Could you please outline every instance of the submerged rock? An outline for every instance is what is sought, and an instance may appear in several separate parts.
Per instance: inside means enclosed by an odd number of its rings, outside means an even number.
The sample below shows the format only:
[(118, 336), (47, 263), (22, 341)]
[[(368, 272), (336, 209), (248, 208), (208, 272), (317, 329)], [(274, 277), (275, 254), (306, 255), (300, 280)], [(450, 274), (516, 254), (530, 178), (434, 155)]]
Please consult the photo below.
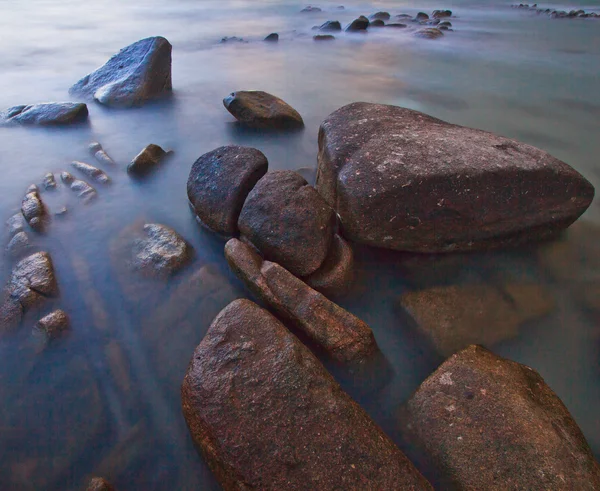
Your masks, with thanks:
[(390, 19), (390, 13), (381, 11), (371, 15), (369, 18), (371, 20), (379, 20), (386, 21)]
[(264, 41), (269, 42), (277, 42), (279, 41), (279, 37), (278, 33), (272, 33), (270, 34), (264, 38)]
[(171, 228), (158, 224), (145, 224), (143, 227), (145, 237), (134, 242), (132, 260), (132, 264), (135, 270), (141, 271), (144, 275), (165, 278), (173, 274), (179, 270), (187, 263), (190, 258), (191, 252), (185, 240)]
[(54, 174), (50, 173), (48, 173), (44, 175), (42, 186), (43, 184), (44, 189), (48, 190), (56, 188), (57, 184), (55, 180)]
[(204, 224), (212, 230), (226, 237), (237, 235), (238, 231), (238, 218), (247, 197), (256, 184), (266, 173), (268, 169), (268, 161), (264, 154), (258, 150), (253, 148), (232, 145), (218, 148), (201, 156), (193, 165), (187, 183), (187, 190), (188, 198), (196, 214)]
[(181, 389), (183, 413), (193, 439), (209, 466), (224, 489), (254, 488), (259, 489), (361, 489), (367, 484), (374, 489), (433, 489), (406, 457), (360, 407), (340, 387), (318, 360), (273, 316), (248, 300), (236, 300), (224, 309), (213, 322), (207, 334), (194, 353)]
[(304, 123), (302, 118), (298, 112), (288, 104), (281, 99), (277, 97), (262, 91), (238, 91), (232, 93), (222, 101), (225, 107), (238, 121), (249, 126), (259, 127), (280, 128), (286, 128), (303, 127)]
[(116, 489), (107, 481), (103, 478), (97, 477), (93, 477), (88, 484), (86, 491), (116, 491)]
[(343, 235), (348, 239), (374, 246), (414, 252), (444, 252), (514, 245), (548, 237), (567, 227), (587, 209), (594, 197), (594, 188), (585, 178), (565, 163), (532, 146), (486, 132), (451, 124), (410, 109), (369, 103), (354, 103), (335, 111), (322, 123), (319, 134), (319, 169), (316, 186), (320, 193), (337, 211), (343, 227)]
[(450, 17), (452, 16), (452, 11), (450, 10), (434, 10), (432, 14), (432, 17), (438, 19)]
[(327, 21), (318, 28), (320, 31), (329, 32), (335, 32), (343, 30), (339, 21)]
[(17, 123), (25, 125), (62, 125), (76, 123), (87, 120), (88, 116), (88, 109), (86, 104), (81, 103), (63, 102), (61, 103), (45, 103), (30, 105), (22, 105), (13, 107), (0, 114), (0, 122), (5, 123)]
[(359, 18), (355, 19), (352, 23), (347, 26), (345, 30), (348, 32), (364, 32), (369, 26), (369, 20), (364, 16), (360, 16)]
[(311, 274), (319, 268), (327, 255), (333, 234), (334, 212), (313, 187), (308, 185), (303, 177), (292, 171), (273, 171), (262, 177), (248, 195), (239, 217), (238, 224), (240, 232), (258, 248), (266, 259), (278, 262), (295, 275), (304, 276)]
[(91, 142), (89, 146), (90, 153), (94, 156), (99, 163), (111, 166), (115, 165), (115, 163), (111, 157), (106, 153), (100, 143), (96, 142)]
[(77, 170), (91, 178), (100, 183), (109, 183), (110, 179), (107, 174), (103, 171), (97, 168), (86, 163), (77, 161), (74, 161), (70, 164)]
[(248, 43), (242, 38), (240, 38), (236, 36), (225, 36), (220, 40), (220, 44), (233, 43)]
[(538, 373), (527, 366), (501, 358), (480, 346), (470, 346), (447, 360), (424, 382), (409, 400), (403, 422), (407, 430), (428, 452), (445, 478), (443, 489), (484, 489), (488, 490), (521, 489), (591, 490), (600, 489), (600, 469), (581, 431), (567, 409)]
[(77, 193), (77, 196), (86, 202), (88, 202), (95, 198), (97, 194), (96, 190), (90, 185), (86, 182), (81, 180), (76, 179), (69, 173), (64, 170), (61, 174), (61, 180), (70, 187), (71, 190)]
[(549, 292), (540, 285), (511, 283), (500, 287), (491, 285), (441, 286), (403, 294), (400, 298), (400, 304), (415, 320), (419, 330), (429, 337), (439, 353), (444, 356), (448, 356), (472, 344), (483, 344), (489, 347), (500, 341), (516, 337), (522, 324), (550, 313), (555, 307), (555, 303)]
[(32, 229), (38, 231), (42, 231), (44, 227), (44, 220), (46, 217), (46, 209), (36, 188), (35, 190), (27, 192), (22, 201), (21, 210), (23, 216)]
[(155, 167), (159, 165), (161, 161), (168, 153), (159, 146), (154, 144), (150, 144), (143, 149), (130, 163), (127, 168), (127, 172), (132, 175), (141, 176), (151, 172)]
[(63, 310), (56, 310), (42, 318), (36, 325), (35, 329), (42, 334), (48, 339), (54, 339), (60, 336), (65, 331), (69, 329), (70, 323), (68, 315)]
[(384, 21), (379, 19), (374, 19), (376, 20), (372, 20), (369, 25), (369, 28), (378, 27), (383, 27), (386, 25)]
[(314, 35), (313, 38), (314, 41), (330, 41), (335, 40), (335, 36), (328, 34), (326, 35)]
[(320, 292), (328, 297), (337, 296), (342, 296), (347, 293), (352, 285), (354, 277), (354, 255), (351, 246), (339, 235), (335, 233), (328, 254), (320, 268), (304, 279), (308, 285)]
[(22, 231), (15, 234), (11, 239), (6, 247), (6, 252), (8, 256), (12, 258), (16, 258), (22, 255), (27, 252), (30, 248), (30, 244), (28, 235), (23, 231)]
[(417, 37), (428, 39), (435, 39), (439, 38), (443, 36), (443, 32), (440, 29), (436, 28), (424, 28), (415, 32), (414, 35)]
[(305, 283), (277, 264), (265, 261), (250, 247), (237, 239), (232, 239), (225, 245), (225, 256), (231, 268), (253, 294), (303, 333), (331, 358), (342, 363), (354, 363), (364, 361), (378, 353), (378, 348), (371, 329), (368, 325), (356, 317), (311, 288)]
[(70, 88), (70, 93), (86, 97), (93, 98), (102, 104), (110, 106), (137, 106), (142, 105), (149, 100), (168, 93), (172, 90), (171, 67), (171, 45), (164, 37), (149, 37), (136, 42), (124, 48), (109, 59), (107, 63), (93, 72), (87, 75)]
[(385, 25), (385, 27), (396, 28), (406, 28), (407, 26), (406, 24), (400, 23), (389, 23)]

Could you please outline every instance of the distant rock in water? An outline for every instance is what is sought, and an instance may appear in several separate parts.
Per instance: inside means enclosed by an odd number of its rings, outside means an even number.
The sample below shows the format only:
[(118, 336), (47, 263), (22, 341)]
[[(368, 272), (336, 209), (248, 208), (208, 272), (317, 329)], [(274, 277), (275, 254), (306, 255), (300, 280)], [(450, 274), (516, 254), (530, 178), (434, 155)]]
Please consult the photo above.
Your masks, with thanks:
[(416, 21), (422, 21), (429, 20), (429, 15), (423, 12), (418, 12), (414, 19)]
[(224, 107), (239, 121), (249, 126), (267, 128), (296, 128), (303, 127), (304, 123), (302, 118), (298, 112), (288, 104), (278, 97), (262, 91), (238, 91), (232, 93), (223, 100)]
[(225, 36), (220, 40), (220, 44), (233, 43), (248, 43), (242, 38), (240, 38), (236, 36)]
[(314, 35), (313, 38), (314, 41), (331, 41), (335, 40), (335, 36), (334, 36), (330, 34), (323, 34), (321, 35)]
[(425, 450), (437, 466), (443, 478), (438, 489), (517, 490), (600, 490), (600, 467), (579, 427), (563, 403), (536, 371), (529, 367), (500, 357), (481, 347), (472, 345), (449, 358), (430, 376), (424, 381), (407, 403), (405, 411), (401, 412), (401, 421), (407, 436)]
[(98, 477), (94, 477), (89, 481), (86, 491), (117, 491), (109, 482), (102, 478)]
[(369, 18), (369, 19), (374, 20), (380, 20), (385, 21), (389, 20), (391, 16), (390, 15), (388, 12), (378, 12), (374, 14), (372, 14)]
[(319, 169), (316, 186), (320, 193), (336, 210), (340, 218), (344, 238), (377, 247), (416, 252), (451, 252), (515, 245), (552, 236), (570, 225), (588, 208), (594, 196), (594, 188), (587, 180), (567, 164), (532, 146), (487, 132), (451, 124), (416, 111), (394, 106), (355, 102), (336, 111), (322, 122), (319, 133)]
[(443, 33), (440, 29), (436, 28), (425, 28), (417, 31), (413, 34), (417, 37), (428, 39), (437, 39), (443, 36)]
[(432, 18), (438, 19), (450, 17), (452, 16), (452, 11), (448, 10), (434, 10), (432, 14)]
[(63, 102), (61, 103), (45, 103), (30, 105), (22, 105), (13, 107), (0, 114), (0, 122), (5, 124), (16, 123), (26, 125), (63, 125), (82, 122), (87, 120), (88, 116), (88, 109), (86, 104), (82, 103)]
[(322, 9), (318, 7), (308, 6), (301, 10), (302, 13), (312, 13), (321, 12), (322, 10)]
[(366, 31), (369, 26), (369, 20), (364, 16), (360, 16), (359, 18), (355, 19), (352, 23), (347, 26), (345, 30), (348, 32), (357, 32)]
[(406, 28), (407, 26), (406, 24), (400, 23), (389, 23), (385, 25), (385, 27), (392, 28)]
[(149, 37), (136, 42), (126, 47), (110, 58), (108, 62), (73, 85), (70, 90), (71, 94), (95, 99), (102, 104), (110, 106), (121, 106), (125, 107), (142, 105), (149, 100), (168, 93), (172, 90), (171, 67), (171, 45), (164, 37)]
[(378, 27), (383, 27), (385, 26), (385, 22), (383, 20), (379, 19), (374, 19), (376, 20), (372, 20), (369, 25), (369, 28)]
[(335, 32), (343, 30), (339, 21), (327, 21), (318, 28), (320, 31), (327, 32)]
[(264, 38), (264, 41), (269, 42), (277, 42), (279, 41), (279, 37), (278, 33), (272, 33), (270, 34)]
[(130, 163), (127, 168), (127, 172), (131, 175), (140, 176), (146, 175), (159, 165), (161, 161), (167, 154), (167, 152), (159, 146), (154, 144), (150, 144), (143, 149)]

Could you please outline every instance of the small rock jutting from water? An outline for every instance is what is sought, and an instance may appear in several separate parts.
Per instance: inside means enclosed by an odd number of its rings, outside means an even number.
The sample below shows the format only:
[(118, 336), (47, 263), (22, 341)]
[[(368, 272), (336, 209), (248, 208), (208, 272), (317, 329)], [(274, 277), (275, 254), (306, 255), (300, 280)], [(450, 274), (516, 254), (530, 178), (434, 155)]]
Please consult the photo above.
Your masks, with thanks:
[(406, 28), (407, 26), (406, 24), (400, 23), (389, 23), (385, 25), (385, 27), (394, 28)]
[(154, 144), (149, 144), (130, 162), (127, 168), (127, 172), (131, 175), (138, 176), (143, 176), (151, 172), (159, 165), (161, 161), (167, 154), (167, 152), (159, 146)]
[(76, 95), (94, 99), (103, 105), (128, 107), (142, 105), (148, 101), (171, 92), (172, 88), (171, 69), (171, 45), (164, 37), (149, 37), (136, 42), (124, 48), (109, 59), (107, 63), (93, 72), (87, 75), (70, 88), (70, 93)]
[(530, 367), (502, 358), (479, 346), (472, 345), (449, 358), (421, 384), (401, 413), (401, 421), (407, 435), (425, 450), (437, 466), (443, 479), (439, 489), (465, 489), (498, 490), (511, 489), (600, 490), (600, 468), (580, 429), (563, 403), (544, 381), (540, 375)]
[(335, 36), (328, 34), (324, 35), (314, 35), (313, 38), (314, 41), (330, 41), (335, 40)]
[(345, 31), (350, 32), (365, 32), (369, 26), (369, 20), (365, 16), (361, 16), (356, 19), (350, 24), (346, 27)]
[(361, 489), (367, 484), (374, 489), (400, 489), (431, 490), (431, 486), (407, 458), (359, 406), (343, 390), (311, 352), (272, 315), (248, 300), (235, 300), (219, 313), (194, 353), (181, 388), (182, 409), (192, 438), (222, 487), (227, 490), (246, 488), (267, 489)]
[(191, 250), (185, 240), (171, 228), (160, 224), (144, 224), (143, 229), (144, 237), (134, 241), (132, 255), (132, 265), (135, 271), (140, 271), (144, 276), (163, 278), (171, 276), (178, 271), (189, 261), (191, 254)]
[(231, 269), (257, 298), (264, 302), (280, 316), (303, 333), (330, 358), (342, 363), (358, 363), (368, 360), (380, 352), (370, 327), (358, 318), (331, 301), (277, 264), (266, 261), (251, 247), (237, 239), (232, 239), (225, 245), (225, 256)]
[(337, 32), (343, 30), (339, 21), (327, 21), (317, 28), (321, 31), (328, 32)]
[(31, 105), (21, 105), (13, 107), (0, 114), (0, 122), (5, 124), (16, 123), (24, 125), (64, 125), (83, 122), (87, 120), (88, 116), (88, 109), (85, 103), (61, 102), (63, 103), (43, 103)]
[(432, 17), (436, 19), (440, 19), (450, 17), (452, 16), (452, 11), (448, 10), (434, 10), (432, 14)]
[(109, 176), (103, 171), (89, 164), (82, 162), (77, 161), (73, 161), (71, 164), (73, 168), (91, 178), (97, 182), (107, 184), (110, 180)]
[(423, 12), (418, 12), (414, 19), (416, 21), (424, 21), (429, 20), (429, 15)]
[(592, 12), (587, 12), (582, 9), (568, 11), (551, 9), (549, 8), (544, 9), (542, 8), (538, 8), (537, 4), (530, 5), (528, 4), (520, 4), (511, 6), (514, 8), (524, 9), (534, 11), (538, 14), (545, 14), (555, 19), (578, 18), (600, 18), (600, 13)]
[(236, 36), (224, 36), (219, 42), (220, 44), (235, 43), (248, 43), (244, 39)]
[(390, 15), (388, 12), (378, 12), (374, 14), (373, 14), (368, 18), (371, 20), (380, 20), (385, 21), (389, 20), (391, 16)]
[(25, 254), (30, 248), (30, 244), (28, 235), (24, 231), (20, 231), (13, 236), (10, 240), (6, 247), (5, 253), (11, 258), (17, 258)]
[(279, 37), (278, 33), (272, 33), (270, 34), (264, 38), (264, 41), (269, 42), (273, 42), (275, 43), (279, 41)]
[(322, 9), (318, 7), (308, 6), (301, 10), (302, 13), (312, 13), (321, 12), (322, 10)]
[(238, 234), (238, 219), (244, 203), (248, 195), (259, 180), (268, 172), (268, 161), (264, 154), (258, 150), (253, 148), (232, 145), (218, 148), (201, 156), (193, 165), (187, 183), (187, 190), (188, 198), (197, 216), (208, 228), (225, 237), (231, 237)]
[(55, 178), (53, 173), (48, 173), (44, 176), (42, 184), (45, 190), (55, 189), (57, 185)]
[(548, 315), (555, 307), (555, 301), (547, 290), (541, 285), (522, 283), (510, 283), (498, 286), (484, 284), (476, 285), (457, 285), (432, 287), (424, 290), (404, 293), (400, 298), (400, 304), (413, 318), (417, 324), (417, 328), (431, 340), (438, 353), (446, 357), (472, 344), (481, 344), (490, 347), (501, 341), (516, 337), (522, 324), (528, 321)]
[(100, 143), (96, 142), (91, 142), (88, 147), (90, 152), (99, 163), (111, 166), (114, 166), (115, 164), (114, 160), (106, 153)]
[(64, 333), (64, 331), (68, 330), (70, 326), (70, 321), (68, 316), (63, 310), (56, 310), (42, 318), (36, 325), (34, 329), (35, 331), (44, 335), (49, 340), (55, 339)]
[(415, 36), (418, 37), (426, 39), (437, 39), (443, 36), (443, 32), (440, 29), (436, 28), (424, 28), (419, 30), (414, 33)]
[(369, 29), (372, 28), (384, 27), (386, 25), (384, 21), (380, 19), (376, 19), (371, 21), (370, 20)]
[(343, 234), (346, 239), (373, 246), (411, 252), (434, 253), (505, 247), (550, 237), (572, 224), (589, 206), (594, 196), (594, 188), (584, 177), (567, 164), (532, 146), (487, 132), (451, 124), (416, 111), (399, 107), (366, 103), (354, 103), (335, 111), (322, 123), (319, 133), (319, 169), (316, 186), (320, 194), (336, 211), (343, 226)]
[(39, 232), (43, 231), (45, 223), (44, 223), (47, 217), (46, 209), (42, 201), (36, 186), (35, 188), (28, 191), (22, 201), (21, 210), (24, 218), (32, 229)]
[(97, 194), (96, 190), (90, 185), (86, 182), (82, 180), (76, 179), (69, 173), (64, 170), (61, 174), (61, 180), (70, 187), (71, 190), (77, 193), (77, 197), (82, 199), (86, 203), (96, 198)]
[(116, 491), (116, 489), (107, 481), (103, 478), (97, 477), (93, 477), (88, 484), (86, 491)]
[(238, 91), (232, 93), (222, 100), (226, 109), (239, 121), (248, 126), (263, 128), (273, 128), (277, 129), (290, 128), (300, 128), (304, 126), (303, 119), (297, 111), (281, 99), (275, 96), (262, 91)]

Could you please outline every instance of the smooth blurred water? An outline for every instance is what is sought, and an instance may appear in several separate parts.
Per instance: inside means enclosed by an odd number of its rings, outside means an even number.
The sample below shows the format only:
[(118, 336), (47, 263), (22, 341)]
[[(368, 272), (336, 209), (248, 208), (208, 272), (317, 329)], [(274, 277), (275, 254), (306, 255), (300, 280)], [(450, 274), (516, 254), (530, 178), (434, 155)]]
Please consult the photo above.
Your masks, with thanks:
[[(40, 182), (45, 172), (65, 170), (73, 159), (93, 163), (86, 147), (90, 141), (100, 141), (119, 166), (105, 171), (114, 179), (110, 186), (96, 185), (100, 198), (84, 207), (66, 192), (42, 194), (53, 209), (67, 203), (68, 215), (53, 221), (47, 234), (34, 240), (53, 255), (61, 292), (60, 298), (44, 306), (65, 308), (74, 322), (71, 334), (40, 353), (30, 337), (30, 328), (40, 316), (29, 316), (19, 331), (0, 340), (0, 479), (4, 490), (81, 490), (87, 476), (100, 474), (114, 481), (119, 489), (219, 489), (193, 448), (180, 411), (179, 386), (192, 352), (218, 311), (234, 298), (246, 294), (223, 261), (222, 242), (197, 226), (188, 208), (185, 186), (190, 167), (198, 155), (230, 142), (257, 147), (267, 155), (271, 170), (316, 166), (318, 125), (329, 113), (345, 104), (359, 100), (407, 106), (456, 123), (493, 131), (541, 147), (581, 171), (597, 188), (600, 184), (598, 123), (600, 115), (600, 19), (557, 20), (510, 8), (510, 2), (351, 1), (338, 11), (339, 0), (319, 3), (322, 13), (300, 14), (304, 4), (279, 0), (81, 2), (73, 0), (3, 0), (0, 18), (0, 107), (70, 99), (68, 88), (123, 47), (145, 36), (164, 35), (173, 45), (173, 98), (136, 109), (116, 110), (89, 103), (90, 124), (71, 128), (0, 128), (0, 219), (5, 220), (18, 210), (27, 185)], [(519, 337), (493, 346), (495, 352), (536, 368), (572, 412), (596, 454), (600, 456), (600, 339), (598, 313), (582, 309), (580, 292), (600, 282), (600, 209), (596, 199), (577, 230), (547, 262), (547, 250), (536, 246), (520, 250), (459, 256), (427, 259), (358, 248), (358, 286), (341, 304), (371, 324), (391, 369), (391, 375), (350, 376), (338, 373), (343, 385), (401, 446), (397, 431), (396, 409), (442, 360), (397, 307), (397, 296), (408, 289), (438, 284), (528, 280), (546, 285), (558, 304), (553, 314), (524, 327)], [(166, 285), (135, 279), (122, 270), (114, 255), (123, 228), (144, 221), (163, 223), (176, 229), (195, 248), (194, 262)], [(452, 8), (454, 29), (438, 41), (418, 40), (402, 30), (384, 29), (363, 34), (339, 34), (333, 43), (314, 43), (311, 28), (329, 19), (348, 23), (358, 15), (388, 9), (392, 14), (426, 12), (437, 8)], [(262, 89), (282, 97), (304, 115), (306, 130), (290, 134), (241, 130), (220, 102), (231, 90)], [(124, 171), (126, 164), (149, 142), (174, 150), (174, 156), (146, 180), (133, 182)], [(560, 2), (551, 5), (600, 11), (600, 3)], [(218, 44), (223, 36), (242, 36), (248, 44)], [(268, 45), (260, 40), (272, 31), (280, 33), (280, 43)], [(1, 270), (3, 282), (14, 264), (4, 257)], [(1, 244), (7, 243), (7, 231), (1, 230)]]

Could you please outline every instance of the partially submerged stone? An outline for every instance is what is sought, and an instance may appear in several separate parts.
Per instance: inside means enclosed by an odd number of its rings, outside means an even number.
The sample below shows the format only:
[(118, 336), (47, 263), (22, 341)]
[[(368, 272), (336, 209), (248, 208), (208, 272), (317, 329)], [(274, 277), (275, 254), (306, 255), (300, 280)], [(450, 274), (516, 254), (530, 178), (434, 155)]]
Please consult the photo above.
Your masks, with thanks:
[(7, 220), (6, 224), (8, 231), (9, 236), (11, 237), (24, 230), (26, 222), (24, 217), (22, 213), (17, 213), (11, 217)]
[(352, 285), (354, 277), (354, 255), (351, 247), (340, 235), (334, 234), (328, 254), (320, 268), (308, 276), (304, 278), (305, 282), (314, 289), (328, 297), (341, 296), (347, 293)]
[(45, 103), (30, 105), (22, 105), (13, 107), (0, 114), (0, 122), (7, 123), (16, 123), (26, 125), (62, 125), (76, 123), (87, 120), (88, 116), (88, 108), (84, 103), (63, 102), (61, 103)]
[(130, 163), (127, 168), (127, 172), (134, 175), (141, 176), (150, 172), (159, 165), (161, 161), (168, 153), (159, 146), (154, 144), (150, 144), (143, 149)]
[(594, 188), (587, 180), (567, 164), (532, 146), (486, 132), (451, 124), (410, 109), (369, 103), (354, 103), (335, 111), (322, 123), (319, 134), (319, 167), (317, 187), (320, 193), (338, 212), (346, 238), (373, 246), (416, 252), (444, 252), (514, 245), (528, 241), (546, 238), (567, 227), (587, 209), (594, 197)]
[(425, 290), (407, 292), (400, 297), (400, 304), (414, 319), (418, 327), (432, 342), (438, 352), (444, 356), (448, 356), (472, 344), (482, 344), (489, 347), (503, 340), (516, 337), (522, 324), (550, 313), (555, 307), (555, 302), (549, 292), (540, 285), (530, 284), (509, 283), (505, 285), (497, 286), (485, 284), (479, 285), (458, 285), (433, 287)]
[(381, 11), (374, 14), (373, 14), (368, 18), (371, 20), (380, 20), (385, 21), (389, 20), (391, 16), (390, 16), (389, 12)]
[(25, 231), (21, 231), (14, 235), (9, 242), (6, 247), (6, 252), (9, 257), (14, 258), (21, 256), (29, 250), (30, 246), (29, 238)]
[(443, 31), (437, 28), (424, 28), (415, 32), (414, 35), (417, 37), (428, 39), (437, 39), (441, 37), (443, 37)]
[(303, 127), (304, 123), (302, 118), (298, 112), (283, 100), (275, 96), (262, 91), (238, 91), (232, 93), (222, 101), (225, 107), (237, 120), (246, 125), (255, 127), (280, 129), (285, 128), (296, 128)]
[(369, 28), (383, 27), (385, 26), (385, 22), (383, 20), (379, 19), (375, 19), (375, 20), (370, 21)]
[(565, 406), (537, 372), (527, 366), (501, 358), (480, 346), (470, 346), (449, 358), (428, 378), (424, 381), (408, 402), (403, 423), (407, 431), (430, 455), (445, 479), (443, 489), (474, 489), (497, 490), (514, 489), (593, 490), (600, 489), (600, 469), (581, 431)]
[(269, 42), (275, 43), (279, 41), (279, 37), (278, 33), (272, 33), (270, 34), (264, 38), (264, 41)]
[(141, 272), (147, 276), (153, 276), (164, 278), (170, 276), (182, 268), (190, 259), (191, 251), (185, 240), (171, 228), (160, 224), (145, 224), (143, 227), (144, 237), (135, 241), (133, 245), (132, 264), (134, 269)]
[(274, 317), (248, 300), (236, 300), (224, 309), (214, 321), (204, 339), (196, 349), (183, 382), (181, 392), (183, 412), (192, 437), (222, 487), (227, 490), (247, 488), (260, 489), (362, 489), (366, 486), (375, 489), (432, 489), (408, 459), (370, 418), (342, 389), (315, 357)]
[(313, 187), (308, 185), (304, 178), (292, 171), (273, 171), (261, 178), (249, 194), (243, 206), (238, 222), (240, 232), (258, 248), (266, 259), (278, 262), (298, 276), (307, 276), (319, 268), (327, 255), (333, 234), (334, 212)]
[(44, 175), (43, 182), (42, 184), (45, 190), (55, 189), (57, 185), (55, 178), (53, 173), (48, 173)]
[(300, 11), (303, 13), (312, 13), (321, 12), (322, 10), (321, 8), (312, 6), (307, 6)]
[(337, 32), (343, 30), (339, 21), (326, 21), (325, 23), (318, 27), (320, 31), (329, 32)]
[(44, 220), (46, 217), (46, 210), (37, 189), (26, 194), (22, 201), (21, 210), (23, 216), (32, 229), (38, 231), (42, 231), (44, 227)]
[(97, 142), (91, 142), (89, 146), (90, 153), (95, 157), (98, 162), (107, 165), (111, 166), (116, 164), (111, 157), (105, 152), (101, 144)]
[(218, 148), (199, 157), (193, 165), (187, 183), (187, 190), (188, 198), (196, 214), (204, 224), (212, 230), (226, 237), (237, 235), (238, 231), (237, 221), (247, 196), (257, 183), (266, 173), (268, 169), (268, 161), (263, 153), (254, 148), (231, 145)]
[(314, 41), (331, 41), (335, 40), (335, 36), (328, 34), (324, 35), (314, 35), (313, 38)]
[(102, 104), (110, 106), (140, 106), (149, 100), (168, 93), (172, 90), (171, 67), (171, 45), (164, 37), (149, 37), (136, 42), (124, 48), (109, 59), (107, 63), (93, 72), (87, 75), (70, 88), (72, 94), (95, 99)]
[(71, 164), (73, 168), (91, 178), (97, 182), (102, 183), (108, 183), (110, 180), (109, 176), (103, 171), (89, 164), (82, 162), (77, 161), (73, 161)]
[(88, 202), (96, 197), (97, 193), (95, 189), (90, 185), (86, 182), (82, 180), (76, 179), (68, 172), (65, 171), (61, 173), (61, 180), (70, 187), (71, 190), (77, 193), (78, 198), (81, 198), (84, 202)]
[(35, 328), (38, 332), (43, 334), (49, 340), (57, 338), (65, 331), (69, 329), (70, 325), (69, 317), (64, 311), (59, 309), (52, 312), (44, 317), (36, 324)]
[(360, 17), (356, 19), (350, 24), (346, 27), (345, 31), (350, 32), (365, 32), (369, 26), (369, 21), (366, 17), (361, 15)]
[(343, 363), (364, 361), (377, 353), (378, 349), (371, 329), (367, 324), (329, 300), (277, 264), (265, 261), (249, 246), (236, 239), (232, 239), (225, 245), (225, 255), (230, 267), (256, 297), (263, 301), (277, 313), (302, 332), (332, 359)]
[(434, 10), (432, 14), (432, 17), (436, 19), (446, 18), (452, 16), (452, 11), (450, 10)]
[(93, 477), (88, 484), (86, 491), (116, 491), (114, 487), (106, 480), (100, 477)]

